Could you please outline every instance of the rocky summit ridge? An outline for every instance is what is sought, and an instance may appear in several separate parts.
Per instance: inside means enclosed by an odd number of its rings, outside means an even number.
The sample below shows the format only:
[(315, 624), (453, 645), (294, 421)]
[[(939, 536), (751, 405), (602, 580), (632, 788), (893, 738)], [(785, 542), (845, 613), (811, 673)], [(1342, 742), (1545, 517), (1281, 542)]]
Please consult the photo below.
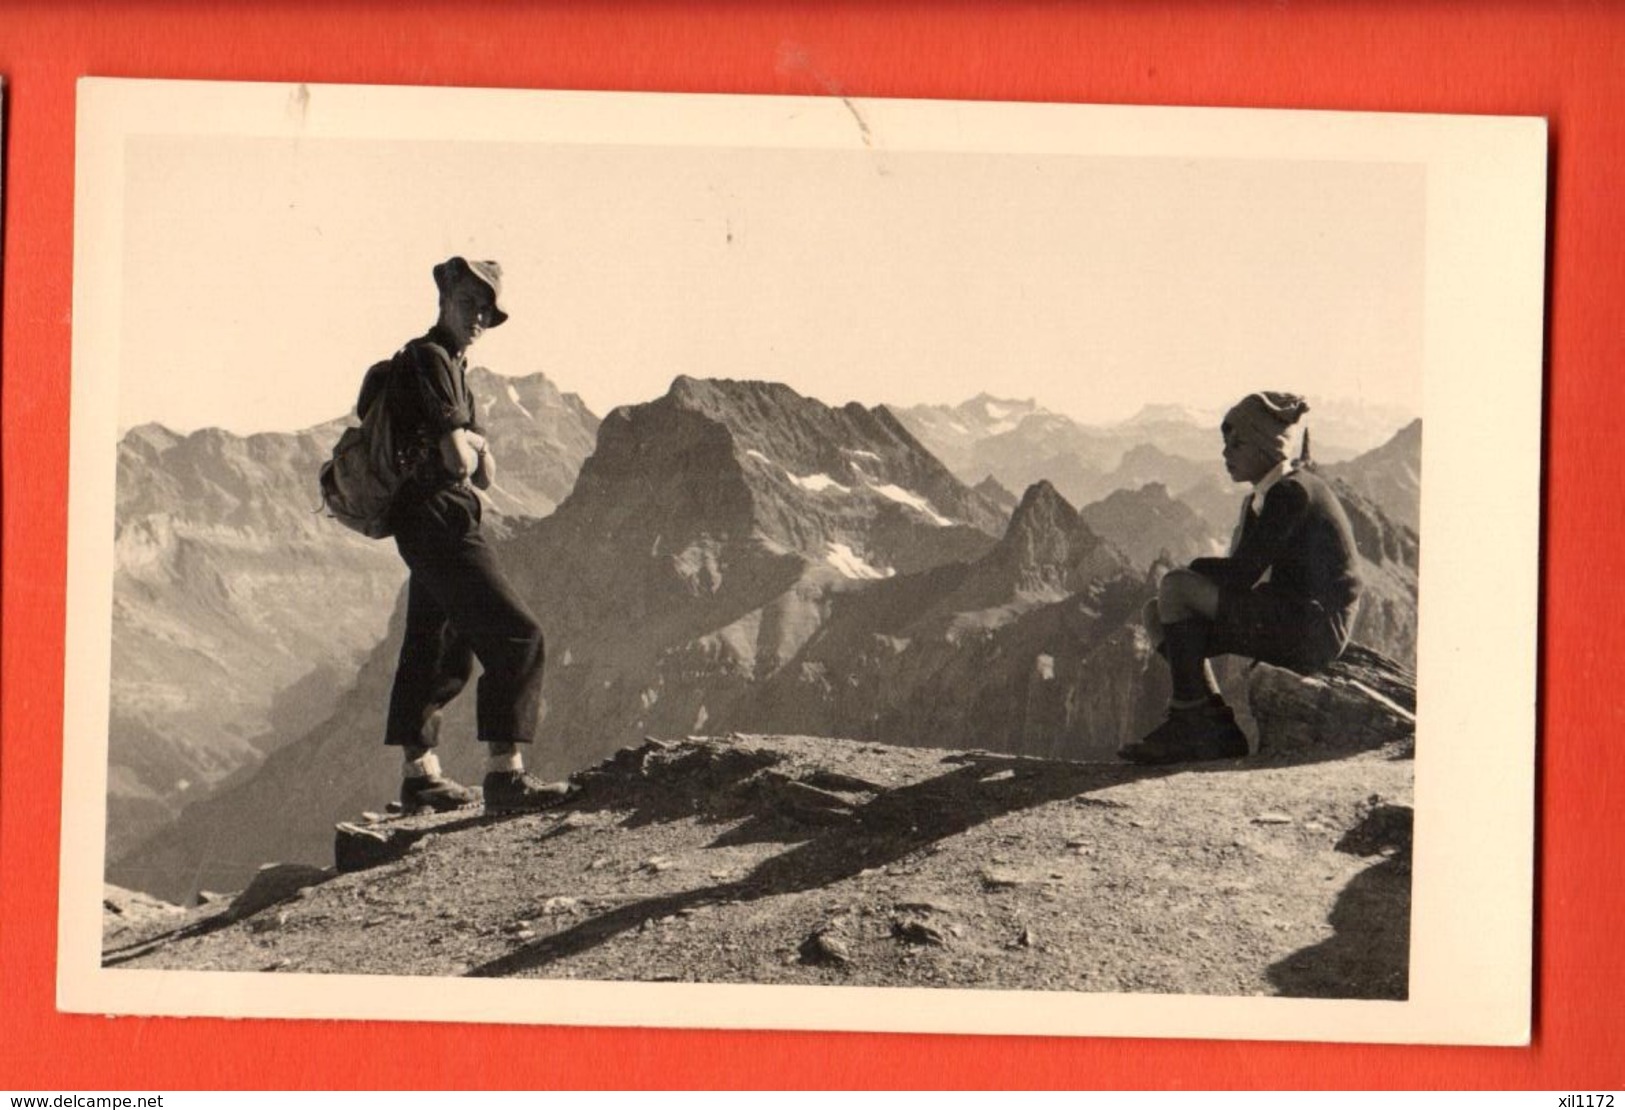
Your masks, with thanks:
[(241, 892), (184, 912), (110, 888), (104, 911), (106, 966), (273, 972), (1018, 989), (1397, 999), (1407, 997), (1414, 688), (1404, 672), (1365, 654), (1318, 680), (1272, 671), (1252, 676), (1263, 749), (1247, 759), (1186, 767), (1150, 768), (806, 737), (742, 734), (639, 741), (578, 775), (583, 794), (557, 811), (493, 818), (476, 809), (423, 817), (358, 814), (335, 830), (329, 866), (270, 865)]
[(754, 537), (772, 548), (827, 562), (833, 547), (847, 551), (878, 575), (947, 562), (967, 550), (982, 548), (1002, 529), (1005, 514), (986, 497), (961, 483), (883, 407), (827, 406), (776, 382), (708, 380), (679, 376), (664, 398), (612, 412), (560, 517), (603, 521), (610, 505), (632, 500), (643, 512), (620, 512), (605, 531), (609, 540), (659, 538), (667, 549), (695, 534), (732, 539)]

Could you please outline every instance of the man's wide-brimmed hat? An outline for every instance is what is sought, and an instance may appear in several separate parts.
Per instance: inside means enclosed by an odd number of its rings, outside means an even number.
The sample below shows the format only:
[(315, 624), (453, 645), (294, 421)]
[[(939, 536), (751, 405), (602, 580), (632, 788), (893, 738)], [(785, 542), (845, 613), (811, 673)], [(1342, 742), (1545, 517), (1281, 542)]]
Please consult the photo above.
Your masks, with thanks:
[(488, 326), (494, 327), (503, 323), (509, 317), (501, 303), (501, 267), (498, 262), (489, 260), (467, 260), (459, 255), (433, 267), (433, 276), (438, 289), (444, 296), (461, 280), (472, 278), (488, 288), (492, 299), (492, 314)]

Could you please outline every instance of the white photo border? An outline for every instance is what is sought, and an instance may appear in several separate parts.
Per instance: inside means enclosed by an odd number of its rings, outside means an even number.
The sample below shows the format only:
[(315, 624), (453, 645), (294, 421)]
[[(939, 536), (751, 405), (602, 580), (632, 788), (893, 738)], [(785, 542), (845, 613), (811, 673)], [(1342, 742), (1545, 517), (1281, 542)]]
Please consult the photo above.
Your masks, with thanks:
[[(1543, 119), (1229, 109), (152, 81), (87, 78), (79, 83), (63, 795), (57, 989), (59, 1009), (84, 1013), (1000, 1034), (1036, 1034), (1516, 1045), (1529, 1043), (1532, 965), (1539, 506), (1546, 227), (1547, 126)], [(103, 969), (100, 921), (104, 858), (125, 139), (154, 134), (540, 143), (916, 150), (1421, 164), (1427, 178), (1421, 589), (1410, 991), (1406, 1002), (1037, 992), (440, 979), (427, 1006), (421, 978)]]

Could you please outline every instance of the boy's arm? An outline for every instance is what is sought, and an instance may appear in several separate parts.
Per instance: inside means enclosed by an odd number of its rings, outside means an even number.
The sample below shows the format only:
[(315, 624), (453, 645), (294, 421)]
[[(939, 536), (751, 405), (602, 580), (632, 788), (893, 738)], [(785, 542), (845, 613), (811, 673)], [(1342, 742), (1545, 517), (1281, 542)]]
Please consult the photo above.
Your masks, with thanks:
[(1296, 542), (1309, 506), (1309, 495), (1302, 485), (1293, 481), (1281, 481), (1271, 488), (1265, 498), (1262, 514), (1245, 532), (1237, 549), (1231, 556), (1220, 558), (1199, 558), (1190, 563), (1190, 569), (1214, 581), (1223, 588), (1251, 590), (1271, 566)]

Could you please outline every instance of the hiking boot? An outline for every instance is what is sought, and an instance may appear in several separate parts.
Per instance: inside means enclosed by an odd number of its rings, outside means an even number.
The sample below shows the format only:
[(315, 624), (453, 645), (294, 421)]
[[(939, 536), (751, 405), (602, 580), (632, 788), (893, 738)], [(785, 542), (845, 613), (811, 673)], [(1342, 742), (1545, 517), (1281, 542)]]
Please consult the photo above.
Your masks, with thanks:
[(1234, 713), (1220, 695), (1214, 694), (1201, 704), (1183, 707), (1169, 707), (1167, 716), (1164, 721), (1129, 748), (1148, 744), (1154, 747), (1162, 746), (1172, 741), (1207, 718), (1231, 725), (1235, 723)]
[(401, 806), (406, 813), (414, 813), (426, 809), (436, 812), (444, 812), (472, 806), (478, 799), (474, 791), (446, 777), (437, 775), (407, 777), (402, 780), (400, 796)]
[(569, 781), (547, 783), (523, 771), (488, 772), (483, 781), (484, 808), (488, 813), (525, 812), (547, 809), (562, 804), (579, 792), (579, 788)]
[(1132, 762), (1147, 764), (1165, 764), (1243, 758), (1249, 754), (1248, 740), (1237, 724), (1232, 709), (1221, 702), (1181, 709), (1170, 709), (1168, 719), (1140, 741), (1119, 750), (1119, 757)]

